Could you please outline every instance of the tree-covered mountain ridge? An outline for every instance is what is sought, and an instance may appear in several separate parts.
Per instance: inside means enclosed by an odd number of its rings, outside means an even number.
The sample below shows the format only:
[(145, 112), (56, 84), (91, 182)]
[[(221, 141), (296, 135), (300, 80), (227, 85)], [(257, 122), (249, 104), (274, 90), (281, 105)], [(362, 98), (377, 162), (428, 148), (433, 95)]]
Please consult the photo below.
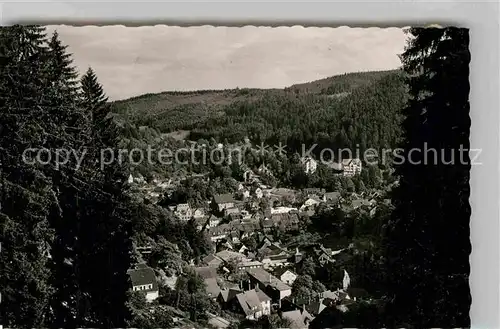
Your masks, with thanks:
[[(146, 94), (123, 100), (112, 102), (112, 108), (116, 121), (123, 126), (131, 126), (137, 129), (142, 126), (147, 126), (161, 133), (168, 133), (178, 130), (188, 130), (192, 132), (191, 139), (210, 137), (222, 140), (239, 139), (243, 136), (233, 136), (223, 129), (234, 131), (239, 130), (241, 134), (252, 135), (252, 131), (279, 130), (287, 126), (287, 119), (304, 123), (306, 113), (315, 115), (314, 121), (325, 119), (325, 115), (332, 119), (342, 121), (344, 129), (349, 129), (349, 122), (357, 118), (356, 113), (360, 111), (374, 112), (370, 116), (378, 114), (374, 107), (385, 107), (389, 103), (397, 103), (398, 107), (394, 109), (393, 114), (399, 110), (401, 102), (406, 96), (401, 70), (388, 70), (386, 71), (376, 71), (348, 73), (300, 84), (296, 84), (282, 89), (241, 89), (182, 91), (169, 91), (153, 94)], [(234, 129), (233, 125), (245, 120), (243, 129)], [(277, 124), (262, 126), (261, 121), (277, 121)], [(337, 134), (341, 132), (337, 124), (327, 130), (335, 129)], [(279, 119), (270, 118), (268, 112), (273, 112)], [(314, 131), (323, 129), (314, 122)], [(348, 109), (352, 113), (348, 115), (344, 112)], [(327, 113), (338, 112), (333, 116)], [(294, 122), (292, 129), (297, 128)]]

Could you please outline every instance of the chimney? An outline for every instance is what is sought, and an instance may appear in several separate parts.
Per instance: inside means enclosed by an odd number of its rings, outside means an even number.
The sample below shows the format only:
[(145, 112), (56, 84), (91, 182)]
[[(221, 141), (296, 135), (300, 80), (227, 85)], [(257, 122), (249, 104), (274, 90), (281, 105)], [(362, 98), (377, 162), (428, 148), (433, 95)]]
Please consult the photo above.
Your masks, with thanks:
[(273, 282), (272, 281), (272, 276), (273, 275), (269, 274), (269, 283)]
[(304, 303), (302, 306), (302, 312), (303, 314), (306, 310), (306, 307)]

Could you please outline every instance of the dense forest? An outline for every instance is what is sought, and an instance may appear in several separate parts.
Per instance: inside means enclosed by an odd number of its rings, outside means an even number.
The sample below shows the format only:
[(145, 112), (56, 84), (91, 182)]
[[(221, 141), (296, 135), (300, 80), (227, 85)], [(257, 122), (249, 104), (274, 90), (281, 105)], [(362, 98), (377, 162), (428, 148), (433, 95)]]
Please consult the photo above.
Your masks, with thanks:
[[(121, 147), (129, 149), (137, 148), (145, 151), (148, 146), (155, 150), (167, 148), (174, 152), (179, 149), (189, 147), (191, 142), (208, 145), (213, 149), (217, 143), (222, 143), (228, 148), (252, 145), (256, 147), (262, 143), (269, 145), (286, 145), (286, 159), (279, 159), (278, 163), (272, 156), (263, 156), (249, 150), (243, 155), (252, 170), (264, 162), (270, 163), (281, 178), (277, 180), (291, 182), (289, 170), (293, 165), (293, 155), (314, 147), (311, 154), (318, 157), (323, 149), (332, 150), (323, 155), (329, 161), (348, 156), (338, 151), (347, 149), (362, 154), (367, 149), (395, 149), (399, 144), (401, 133), (400, 125), (402, 118), (400, 111), (409, 96), (404, 81), (404, 71), (390, 71), (349, 73), (280, 90), (239, 89), (219, 91), (181, 92), (169, 92), (145, 95), (111, 103), (111, 109), (121, 137)], [(186, 170), (204, 174), (214, 169), (207, 165), (179, 166), (175, 164), (160, 165), (153, 163), (142, 163), (133, 169), (148, 178), (154, 173), (171, 176)]]
[[(166, 93), (144, 96), (114, 103), (112, 107), (118, 121), (123, 120), (134, 126), (124, 128), (125, 137), (136, 137), (137, 133), (128, 130), (144, 126), (153, 128), (157, 134), (170, 133), (176, 130), (190, 130), (189, 140), (208, 140), (212, 138), (219, 142), (237, 143), (247, 138), (257, 145), (263, 142), (272, 145), (281, 142), (287, 145), (290, 151), (300, 151), (303, 144), (308, 145), (315, 144), (335, 150), (339, 148), (358, 148), (362, 151), (368, 148), (380, 149), (395, 146), (399, 139), (401, 117), (399, 112), (407, 98), (407, 91), (403, 81), (403, 74), (398, 71), (383, 71), (379, 72), (353, 73), (337, 76), (326, 80), (303, 85), (293, 86), (284, 90), (244, 90), (208, 91), (197, 94), (189, 93)], [(317, 85), (324, 86), (320, 91)], [(190, 102), (185, 101), (189, 96)]]

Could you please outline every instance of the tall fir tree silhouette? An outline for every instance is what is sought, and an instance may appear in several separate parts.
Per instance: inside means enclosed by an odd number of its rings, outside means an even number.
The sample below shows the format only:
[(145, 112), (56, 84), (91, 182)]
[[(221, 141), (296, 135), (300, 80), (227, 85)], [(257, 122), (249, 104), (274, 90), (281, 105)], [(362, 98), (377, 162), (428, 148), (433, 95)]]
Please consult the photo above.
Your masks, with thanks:
[(393, 201), (395, 208), (387, 231), (387, 269), (389, 306), (387, 310), (388, 324), (413, 328), (430, 327), (470, 327), (469, 311), (471, 299), (468, 278), (470, 269), (469, 256), (471, 249), (469, 235), (470, 207), (468, 202), (470, 161), (468, 155), (463, 149), (468, 149), (470, 124), (469, 111), (469, 35), (467, 29), (451, 28), (413, 28), (409, 31), (412, 37), (401, 59), (407, 74), (411, 98), (403, 112), (405, 118), (403, 123), (404, 133), (403, 151), (404, 163), (396, 167), (400, 185), (394, 191)]
[(90, 66), (81, 80), (82, 92), (81, 99), (82, 97), (82, 102), (87, 109), (91, 111), (97, 111), (103, 108), (106, 103), (108, 99), (104, 93), (103, 89), (99, 82), (95, 73)]
[(81, 80), (82, 91), (81, 102), (83, 108), (91, 114), (93, 125), (93, 132), (94, 138), (98, 140), (100, 147), (115, 147), (119, 142), (119, 136), (117, 128), (110, 114), (111, 110), (111, 106), (108, 102), (108, 98), (105, 94), (92, 68), (88, 68)]
[[(125, 326), (125, 321), (129, 316), (126, 305), (128, 298), (127, 292), (129, 287), (127, 271), (130, 267), (132, 246), (131, 235), (131, 227), (130, 200), (127, 195), (126, 179), (128, 175), (126, 164), (115, 161), (98, 169), (95, 180), (99, 193), (92, 203), (87, 204), (85, 215), (86, 219), (82, 226), (83, 233), (82, 242), (89, 250), (82, 262), (82, 267), (83, 276), (89, 279), (88, 291), (92, 297), (92, 305), (93, 313), (97, 315), (99, 325), (103, 327)], [(90, 67), (80, 82), (82, 91), (80, 105), (91, 115), (93, 143), (93, 156), (100, 159), (103, 154), (113, 156), (116, 160), (119, 139), (116, 126), (110, 115), (110, 107), (107, 102), (107, 98), (93, 71)], [(92, 264), (99, 263), (100, 271), (94, 271)]]
[(0, 226), (2, 234), (2, 250), (0, 257), (2, 266), (0, 288), (2, 295), (1, 320), (3, 326), (44, 327), (47, 323), (47, 313), (53, 289), (50, 285), (50, 272), (48, 266), (48, 257), (54, 237), (54, 233), (49, 224), (47, 217), (51, 208), (55, 203), (51, 179), (42, 168), (32, 161), (23, 161), (22, 152), (29, 147), (47, 147), (47, 133), (54, 124), (53, 119), (45, 116), (47, 108), (45, 98), (46, 77), (44, 71), (46, 54), (44, 29), (34, 26), (20, 26), (0, 27), (0, 203)]

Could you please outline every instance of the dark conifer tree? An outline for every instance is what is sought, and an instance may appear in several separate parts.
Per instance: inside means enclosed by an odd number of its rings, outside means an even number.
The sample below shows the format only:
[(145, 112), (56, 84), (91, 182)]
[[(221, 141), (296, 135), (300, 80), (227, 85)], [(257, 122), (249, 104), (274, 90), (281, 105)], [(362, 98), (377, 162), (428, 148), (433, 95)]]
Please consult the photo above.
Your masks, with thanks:
[(50, 272), (47, 265), (54, 236), (47, 218), (51, 208), (55, 206), (56, 202), (50, 177), (36, 162), (31, 162), (29, 156), (23, 162), (23, 152), (26, 148), (47, 147), (47, 137), (54, 122), (50, 117), (46, 117), (45, 88), (45, 77), (43, 73), (46, 58), (45, 37), (43, 29), (35, 26), (13, 26), (0, 28), (0, 193), (0, 226), (2, 234), (1, 270), (0, 289), (2, 293), (1, 322), (5, 327), (42, 327), (47, 324), (46, 317), (52, 292), (52, 288), (49, 283)]
[(61, 97), (61, 101), (74, 102), (79, 91), (78, 80), (78, 74), (72, 64), (71, 54), (67, 53), (67, 46), (62, 44), (62, 43), (56, 30), (48, 43), (49, 52), (48, 53), (50, 65), (48, 67), (48, 74), (50, 77), (54, 88), (57, 92), (57, 96)]
[(81, 101), (83, 108), (91, 114), (93, 125), (93, 137), (99, 141), (100, 147), (116, 147), (119, 142), (119, 137), (117, 128), (110, 113), (111, 109), (108, 99), (103, 90), (92, 68), (89, 68), (81, 80), (82, 92)]
[[(81, 241), (82, 255), (81, 264), (82, 276), (86, 278), (86, 288), (92, 300), (91, 308), (97, 322), (83, 323), (87, 326), (96, 325), (103, 327), (111, 327), (124, 326), (128, 313), (126, 305), (129, 286), (127, 272), (130, 266), (130, 258), (132, 246), (131, 235), (130, 207), (131, 202), (127, 195), (126, 178), (128, 174), (124, 163), (115, 162), (103, 166), (98, 160), (93, 179), (95, 189), (93, 198), (84, 207), (84, 215), (85, 219), (82, 223)], [(91, 117), (93, 142), (92, 152), (94, 159), (101, 159), (102, 155), (114, 156), (117, 160), (118, 136), (116, 126), (109, 115), (110, 109), (105, 95), (93, 71), (90, 68), (81, 80), (82, 92), (81, 105)]]
[[(412, 38), (402, 58), (405, 70), (409, 75), (408, 82), (411, 98), (404, 112), (404, 163), (396, 168), (400, 178), (393, 200), (396, 207), (389, 225), (387, 238), (388, 281), (389, 303), (387, 325), (412, 328), (437, 327), (470, 327), (469, 310), (471, 301), (468, 278), (470, 269), (469, 256), (471, 249), (469, 234), (470, 207), (468, 202), (470, 161), (467, 154), (460, 149), (469, 149), (469, 63), (470, 59), (468, 30), (459, 28), (411, 28)], [(437, 162), (433, 158), (433, 152), (427, 153), (427, 164), (425, 160), (425, 143), (427, 148), (437, 150)], [(454, 156), (454, 161), (448, 164), (450, 156)]]
[(91, 111), (96, 111), (103, 108), (106, 103), (108, 99), (104, 93), (102, 87), (98, 81), (95, 73), (92, 68), (88, 68), (85, 74), (81, 79), (82, 93), (82, 102), (87, 109)]

